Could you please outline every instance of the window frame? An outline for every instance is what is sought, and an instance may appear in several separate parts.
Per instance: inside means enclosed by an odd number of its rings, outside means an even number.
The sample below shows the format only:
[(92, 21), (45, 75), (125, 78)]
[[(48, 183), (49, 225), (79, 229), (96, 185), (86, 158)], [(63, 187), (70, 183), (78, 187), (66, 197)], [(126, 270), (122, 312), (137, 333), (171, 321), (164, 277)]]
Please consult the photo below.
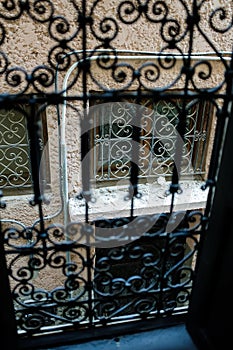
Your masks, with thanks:
[[(206, 179), (208, 171), (208, 157), (211, 153), (212, 146), (211, 140), (211, 136), (214, 132), (213, 119), (214, 121), (214, 106), (207, 100), (194, 101), (188, 109), (195, 108), (195, 115), (198, 114), (198, 118), (197, 118), (191, 147), (192, 149), (192, 165), (194, 156), (195, 165), (200, 162), (202, 169), (198, 169), (191, 174), (196, 180), (204, 181)], [(90, 134), (90, 140), (91, 150), (93, 148), (91, 166), (91, 171), (92, 181), (96, 182), (97, 187), (104, 187), (114, 185), (114, 180), (120, 180), (127, 183), (130, 177), (130, 169), (128, 176), (116, 177), (110, 178), (109, 171), (109, 166), (108, 164), (103, 167), (100, 181), (97, 177), (101, 171), (96, 171), (96, 161), (95, 159), (98, 155), (98, 153), (95, 136), (95, 128), (96, 123), (92, 120), (93, 128)], [(139, 180), (142, 184), (147, 180), (143, 179), (150, 177), (156, 179), (160, 176), (165, 176), (169, 182), (171, 179), (172, 170), (171, 173), (167, 175), (162, 172), (161, 174), (149, 175), (139, 175)], [(95, 95), (101, 96), (101, 93), (96, 91), (91, 91), (91, 96), (95, 97), (89, 99), (89, 109), (94, 106), (101, 104), (101, 97), (96, 100)], [(161, 99), (158, 101), (150, 101), (150, 104), (157, 104), (161, 101), (171, 103), (175, 106), (181, 102), (177, 98), (171, 97), (172, 98)], [(134, 103), (135, 105), (136, 98), (134, 97), (128, 99), (134, 101), (134, 102), (114, 100), (113, 102)], [(142, 132), (140, 144), (148, 143)], [(182, 174), (181, 172), (182, 178), (189, 178), (189, 174)], [(197, 130), (197, 127), (202, 127), (202, 130)], [(148, 108), (148, 104), (144, 104), (145, 108)], [(142, 97), (142, 99), (149, 99), (148, 97)], [(205, 112), (208, 116), (203, 116)], [(114, 138), (109, 138), (110, 142)], [(188, 103), (192, 102), (190, 98)], [(154, 99), (152, 95), (150, 99)], [(129, 161), (129, 169), (130, 167), (130, 159)], [(100, 103), (95, 103), (100, 100)], [(152, 151), (148, 150), (149, 154)], [(107, 173), (106, 178), (104, 175)], [(128, 139), (132, 141), (132, 138)], [(202, 154), (204, 149), (204, 155)]]
[[(32, 194), (33, 192), (33, 185), (31, 168), (30, 157), (30, 140), (28, 132), (28, 123), (27, 118), (30, 118), (31, 106), (29, 100), (30, 96), (25, 96), (27, 102), (23, 103), (19, 103), (15, 102), (9, 106), (2, 108), (2, 110), (15, 112), (15, 114), (19, 113), (23, 117), (22, 124), (25, 130), (25, 134), (23, 136), (25, 140), (24, 148), (27, 153), (27, 169), (25, 173), (28, 178), (25, 184), (16, 184), (15, 186), (8, 184), (6, 186), (2, 186), (0, 189), (4, 194), (4, 196), (8, 196), (10, 197), (14, 196)], [(49, 151), (48, 147), (44, 147), (48, 142), (48, 136), (47, 119), (46, 108), (39, 108), (44, 105), (37, 102), (35, 105), (35, 111), (39, 114), (39, 118), (41, 123), (41, 151), (43, 151), (42, 169), (41, 174), (44, 188), (50, 188), (50, 181), (51, 183), (50, 172)], [(15, 148), (20, 147), (21, 142), (19, 141)], [(14, 144), (9, 144), (9, 148), (15, 145)], [(0, 144), (0, 149), (2, 148)], [(3, 173), (4, 175), (4, 168)]]

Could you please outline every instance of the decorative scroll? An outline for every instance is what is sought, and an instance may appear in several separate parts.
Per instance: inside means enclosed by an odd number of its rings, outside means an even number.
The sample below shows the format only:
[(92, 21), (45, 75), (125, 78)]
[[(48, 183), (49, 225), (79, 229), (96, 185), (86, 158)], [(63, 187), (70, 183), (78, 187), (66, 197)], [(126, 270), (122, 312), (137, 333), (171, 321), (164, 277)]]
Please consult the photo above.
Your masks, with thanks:
[[(104, 248), (97, 248), (89, 255), (89, 248), (81, 243), (92, 233), (98, 246), (106, 237), (96, 237), (87, 225), (78, 223), (71, 223), (66, 229), (61, 226), (48, 226), (45, 232), (46, 242), (38, 229), (13, 225), (3, 230), (6, 244), (6, 250), (9, 254), (8, 265), (18, 326), (20, 333), (43, 333), (43, 329), (56, 326), (57, 330), (72, 323), (80, 326), (90, 323), (90, 314), (94, 315), (93, 322), (104, 324), (111, 322), (118, 322), (117, 316), (126, 317), (131, 313), (144, 318), (152, 314), (157, 318), (162, 313), (168, 315), (178, 312), (182, 308), (187, 306), (192, 286), (193, 274), (192, 266), (195, 262), (195, 255), (199, 240), (197, 233), (201, 224), (202, 214), (198, 212), (190, 212), (180, 223), (175, 231), (168, 233), (168, 223), (177, 220), (176, 215), (172, 218), (167, 215), (138, 217), (131, 229), (133, 235), (139, 225), (145, 231), (144, 235), (128, 244), (123, 244), (124, 238), (131, 231), (128, 227), (132, 219), (128, 218), (122, 218), (98, 221), (92, 224), (97, 229), (101, 227), (106, 229), (113, 234), (112, 240), (122, 240), (122, 245), (108, 249)], [(93, 299), (90, 299), (88, 291), (89, 286), (93, 291)], [(88, 280), (88, 269), (90, 269), (92, 280)], [(48, 289), (48, 278), (51, 278), (50, 287)], [(114, 236), (115, 230), (119, 236)], [(121, 228), (121, 232), (115, 228)]]
[[(186, 312), (195, 276), (195, 266), (200, 239), (205, 232), (219, 160), (232, 94), (232, 5), (231, 0), (217, 7), (213, 0), (119, 0), (71, 1), (45, 0), (2, 0), (0, 7), (0, 189), (13, 188), (33, 185), (34, 199), (25, 206), (26, 224), (17, 212), (10, 220), (3, 202), (0, 229), (5, 251), (9, 278), (19, 336), (25, 339), (39, 338), (30, 336), (81, 328), (105, 327), (113, 323), (124, 326), (130, 321), (151, 319), (153, 323)], [(26, 103), (35, 111), (37, 103), (47, 110), (50, 124), (58, 126), (58, 148), (60, 197), (56, 199), (60, 208), (53, 216), (45, 215), (46, 210), (43, 189), (40, 185), (41, 135), (41, 121), (38, 114), (28, 118), (26, 123), (22, 114), (14, 115), (12, 106)], [(110, 180), (133, 179), (129, 216), (103, 217), (95, 221), (90, 215), (90, 202), (92, 198), (89, 169), (93, 166), (94, 178), (100, 182)], [(168, 212), (134, 216), (135, 201), (143, 200), (137, 190), (138, 180), (150, 177), (158, 178), (162, 173), (171, 184), (167, 191)], [(176, 211), (175, 200), (182, 192), (179, 181), (181, 175), (204, 175), (208, 178), (203, 188), (211, 187), (206, 211)], [(84, 220), (70, 222), (67, 211), (69, 195), (74, 196), (67, 181), (70, 175), (79, 186), (76, 170), (86, 182), (84, 191), (75, 194), (82, 202)], [(215, 113), (218, 118), (209, 174), (206, 174), (205, 162)], [(81, 141), (70, 160), (69, 176), (65, 173), (66, 151), (79, 134)], [(109, 110), (107, 115), (99, 114), (91, 118), (91, 108), (99, 102), (115, 107)], [(65, 114), (70, 107), (71, 134), (64, 137)], [(92, 147), (91, 162), (85, 169), (84, 159)], [(135, 116), (131, 104), (146, 108)], [(76, 163), (71, 161), (77, 153), (82, 161), (73, 172)], [(80, 117), (80, 130), (73, 118), (74, 114)], [(140, 128), (140, 148), (135, 144), (138, 138), (138, 128)], [(177, 132), (184, 143), (179, 143), (173, 132)], [(132, 157), (138, 162), (132, 171)], [(49, 115), (51, 106), (58, 109)]]
[(29, 143), (27, 136), (26, 119), (23, 113), (21, 113), (16, 109), (5, 110), (1, 109), (0, 112), (0, 178), (0, 188), (24, 187), (27, 185), (31, 185), (30, 165), (29, 154)]
[[(199, 91), (203, 89), (220, 91), (224, 84), (224, 75), (221, 81), (213, 85), (213, 77), (215, 73), (211, 62), (204, 58), (192, 63), (190, 72), (181, 69), (185, 64), (191, 24), (198, 33), (201, 42), (205, 42), (209, 52), (219, 58), (222, 69), (227, 69), (229, 66), (214, 38), (229, 35), (232, 29), (232, 10), (228, 4), (218, 8), (207, 6), (207, 1), (203, 1), (195, 6), (190, 2), (176, 0), (171, 6), (167, 1), (139, 0), (121, 1), (109, 8), (108, 0), (98, 0), (92, 3), (87, 3), (84, 14), (80, 4), (73, 0), (69, 4), (66, 11), (61, 12), (59, 5), (56, 1), (46, 0), (33, 1), (25, 0), (13, 0), (11, 1), (2, 1), (0, 5), (0, 63), (0, 71), (2, 80), (10, 93), (19, 94), (29, 92), (31, 88), (38, 92), (45, 92), (54, 91), (55, 81), (57, 76), (56, 71), (60, 72), (60, 78), (64, 78), (64, 73), (76, 63), (76, 70), (66, 88), (66, 92), (77, 83), (81, 82), (81, 72), (83, 68), (83, 60), (82, 47), (77, 48), (76, 41), (81, 42), (83, 30), (88, 34), (91, 41), (87, 41), (85, 58), (88, 63), (85, 67), (92, 82), (96, 85), (94, 90), (125, 90), (133, 87), (136, 79), (142, 88), (157, 91), (166, 90), (176, 85), (182, 78), (182, 74), (190, 74), (190, 82), (193, 89)], [(36, 29), (41, 28), (51, 40), (48, 47), (47, 60), (39, 62), (33, 59), (29, 70), (25, 61), (24, 66), (15, 65), (8, 53), (8, 49), (6, 45), (8, 38), (8, 23), (19, 25), (26, 15), (30, 23), (34, 23)], [(118, 40), (121, 40), (121, 30), (128, 32), (130, 26), (148, 26), (155, 36), (160, 37), (160, 48), (151, 50), (155, 52), (156, 59), (152, 58), (136, 67), (129, 60), (121, 61), (117, 53)], [(168, 83), (165, 83), (164, 76), (173, 70), (173, 76)], [(105, 78), (98, 73), (103, 69), (105, 73)], [(194, 41), (197, 51), (201, 51), (198, 47), (198, 42)], [(179, 13), (172, 10), (179, 8)], [(201, 17), (205, 12), (205, 20)], [(150, 36), (151, 40), (154, 44), (154, 38)], [(205, 34), (208, 29), (209, 35)], [(140, 52), (140, 47), (136, 50)], [(145, 46), (144, 51), (148, 50)]]

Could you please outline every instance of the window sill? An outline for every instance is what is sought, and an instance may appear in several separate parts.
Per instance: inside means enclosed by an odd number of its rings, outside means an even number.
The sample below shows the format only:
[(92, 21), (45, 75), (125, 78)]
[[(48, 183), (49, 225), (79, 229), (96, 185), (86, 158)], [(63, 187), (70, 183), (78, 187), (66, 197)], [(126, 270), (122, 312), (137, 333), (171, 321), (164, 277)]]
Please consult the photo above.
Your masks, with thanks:
[[(92, 190), (93, 200), (94, 201), (89, 203), (89, 216), (90, 220), (94, 220), (103, 218), (126, 217), (130, 215), (131, 200), (127, 199), (128, 193), (128, 186), (111, 186), (109, 187), (100, 188)], [(166, 195), (165, 193), (169, 188), (169, 182), (163, 181), (158, 181), (160, 182), (143, 184), (139, 185), (139, 191), (142, 195), (141, 198), (134, 198), (134, 215), (147, 215), (159, 213), (165, 213), (170, 211), (171, 195)], [(186, 180), (179, 183), (183, 192), (175, 196), (175, 202), (174, 211), (184, 211), (205, 208), (208, 192), (208, 190), (203, 191), (200, 186), (204, 183), (200, 181), (188, 181)], [(69, 201), (69, 212), (71, 221), (83, 221), (85, 216), (85, 205), (84, 200), (80, 200), (72, 197)]]
[[(101, 350), (107, 349), (108, 350), (117, 350), (115, 349), (126, 350), (132, 349), (137, 350), (141, 350), (145, 348), (148, 350), (188, 350), (197, 350), (197, 348), (192, 341), (191, 337), (188, 333), (184, 324), (179, 325), (167, 327), (144, 332), (135, 333), (108, 339), (97, 340), (89, 342), (71, 345), (69, 345), (53, 348), (55, 350), (88, 350), (92, 349)], [(53, 349), (51, 348), (45, 348), (48, 350)]]

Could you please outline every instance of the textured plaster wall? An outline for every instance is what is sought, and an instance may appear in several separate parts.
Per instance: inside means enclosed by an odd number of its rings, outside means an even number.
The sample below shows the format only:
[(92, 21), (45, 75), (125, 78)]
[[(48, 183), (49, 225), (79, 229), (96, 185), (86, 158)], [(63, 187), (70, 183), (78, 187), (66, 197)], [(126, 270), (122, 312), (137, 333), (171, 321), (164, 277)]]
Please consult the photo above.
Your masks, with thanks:
[[(35, 67), (42, 65), (48, 65), (48, 52), (50, 61), (54, 63), (57, 51), (53, 49), (59, 38), (68, 39), (77, 31), (78, 25), (76, 7), (69, 1), (54, 1), (55, 15), (64, 17), (69, 23), (69, 27), (64, 19), (60, 32), (57, 29), (59, 18), (49, 27), (47, 22), (42, 23), (33, 21), (29, 16), (25, 15), (14, 21), (2, 21), (6, 31), (5, 40), (1, 43), (0, 48), (7, 56), (11, 68), (20, 67), (32, 73)], [(149, 8), (150, 23), (143, 17), (131, 25), (120, 23), (117, 19), (118, 33), (111, 43), (112, 47), (120, 50), (149, 51), (158, 52), (165, 46), (161, 39), (161, 26), (156, 23), (156, 19), (152, 12)], [(43, 205), (44, 214), (51, 218), (49, 222), (63, 221), (63, 215), (61, 211), (59, 163), (57, 126), (56, 111), (55, 107), (48, 107), (47, 112), (47, 119), (49, 140), (48, 144), (50, 160), (51, 186), (47, 193), (51, 203)], [(67, 106), (66, 117), (66, 134), (68, 181), (68, 189), (71, 199), (81, 189), (80, 173), (80, 144), (79, 140), (80, 132), (79, 126), (81, 105), (75, 102), (72, 106)], [(213, 9), (223, 5), (232, 12), (232, 1), (209, 0), (203, 7), (202, 11), (204, 16), (200, 23), (200, 31), (194, 33), (194, 52), (213, 52), (212, 41), (217, 49), (223, 51), (230, 51), (232, 47), (232, 32), (224, 34), (214, 32), (209, 22), (205, 20)], [(103, 38), (115, 36), (116, 24), (112, 19), (117, 18), (116, 8), (119, 4), (119, 0), (100, 0), (93, 10), (91, 1), (87, 5), (87, 12), (92, 8), (94, 17), (93, 30), (87, 29), (87, 46), (91, 49), (98, 47), (103, 48)], [(3, 218), (22, 221), (25, 225), (29, 225), (38, 217), (38, 209), (27, 204), (32, 195), (5, 198), (8, 207), (4, 210)], [(169, 36), (169, 30), (179, 30), (180, 39), (188, 26), (185, 22), (184, 11), (180, 1), (176, 0), (167, 0), (166, 3), (171, 21), (172, 29), (167, 25), (162, 32), (162, 35)], [(93, 60), (91, 64), (91, 72), (97, 83), (88, 79), (88, 90), (100, 90), (99, 83), (105, 88), (112, 88), (117, 85), (112, 79), (110, 70), (101, 71)], [(194, 82), (200, 87), (207, 86), (215, 86), (222, 81), (223, 65), (217, 61), (213, 65), (213, 74), (204, 81), (199, 78), (197, 69)], [(173, 70), (162, 69), (160, 79), (156, 82), (157, 86), (164, 86), (170, 83), (180, 73), (181, 61), (177, 60)], [(14, 86), (12, 74), (9, 74), (7, 83), (4, 76), (0, 77), (0, 83), (1, 93), (18, 93), (19, 87)], [(69, 43), (69, 51), (81, 49), (82, 44), (81, 30)], [(100, 31), (101, 20), (105, 17), (112, 18), (108, 22), (111, 28), (107, 34)], [(217, 13), (213, 20), (218, 22), (223, 29), (229, 24), (230, 16), (221, 21)], [(82, 75), (69, 93), (81, 93)], [(183, 52), (187, 52), (189, 37), (180, 42), (180, 47)], [(141, 67), (143, 60), (135, 59), (127, 62), (135, 67)], [(58, 85), (61, 89), (65, 73), (60, 73), (58, 81)], [(21, 71), (22, 81), (20, 86), (21, 92), (26, 85), (23, 71)], [(173, 87), (181, 89), (184, 85), (184, 77)], [(53, 273), (48, 271), (43, 277), (39, 276), (40, 283)], [(180, 27), (176, 26), (172, 19), (178, 19)], [(47, 92), (53, 91), (54, 85), (44, 90)], [(136, 82), (129, 87), (133, 90), (138, 86)], [(31, 12), (34, 17), (38, 15), (31, 6)], [(200, 67), (200, 71), (208, 72), (207, 67)], [(189, 9), (192, 2), (187, 0), (186, 4)], [(165, 9), (162, 7), (160, 17), (164, 14)], [(51, 11), (48, 5), (47, 14)], [(133, 11), (131, 19), (136, 15)], [(26, 93), (33, 92), (30, 88)], [(148, 3), (152, 6), (152, 1)]]

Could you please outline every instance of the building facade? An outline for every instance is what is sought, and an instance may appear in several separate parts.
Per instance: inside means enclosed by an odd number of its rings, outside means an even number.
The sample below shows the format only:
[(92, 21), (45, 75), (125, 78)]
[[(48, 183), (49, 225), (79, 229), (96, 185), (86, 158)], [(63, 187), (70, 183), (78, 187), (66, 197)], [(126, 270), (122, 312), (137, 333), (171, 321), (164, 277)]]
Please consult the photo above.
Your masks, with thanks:
[(154, 318), (160, 322), (162, 316), (182, 315), (187, 311), (192, 285), (199, 239), (208, 196), (208, 185), (213, 178), (216, 167), (212, 155), (218, 146), (215, 141), (217, 116), (225, 112), (226, 74), (230, 68), (232, 45), (232, 4), (221, 1), (116, 1), (76, 1), (37, 1), (1, 2), (1, 77), (1, 102), (0, 183), (6, 205), (2, 212), (2, 231), (6, 238), (5, 245), (10, 281), (19, 333), (23, 337), (48, 331), (117, 323), (122, 321)]

